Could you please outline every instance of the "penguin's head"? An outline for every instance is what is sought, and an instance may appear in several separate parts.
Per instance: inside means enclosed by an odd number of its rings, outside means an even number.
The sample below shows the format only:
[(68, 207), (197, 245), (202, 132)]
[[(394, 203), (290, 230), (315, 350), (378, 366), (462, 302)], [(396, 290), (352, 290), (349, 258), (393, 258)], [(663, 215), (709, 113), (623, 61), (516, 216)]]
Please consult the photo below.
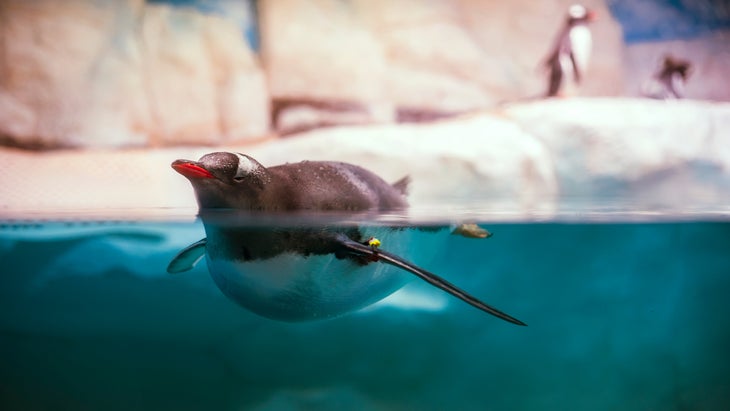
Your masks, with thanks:
[(597, 16), (595, 12), (587, 9), (583, 6), (579, 4), (575, 4), (570, 6), (568, 10), (568, 23), (573, 24), (591, 22), (595, 20)]
[(689, 61), (676, 58), (670, 54), (666, 54), (663, 56), (662, 67), (662, 71), (669, 73), (674, 73), (679, 74), (685, 81), (691, 73), (692, 65)]
[(195, 191), (200, 208), (250, 208), (254, 207), (259, 194), (270, 180), (268, 173), (265, 167), (251, 157), (240, 153), (220, 152), (214, 152), (203, 156), (197, 161), (178, 159), (171, 164), (172, 168), (190, 181)]

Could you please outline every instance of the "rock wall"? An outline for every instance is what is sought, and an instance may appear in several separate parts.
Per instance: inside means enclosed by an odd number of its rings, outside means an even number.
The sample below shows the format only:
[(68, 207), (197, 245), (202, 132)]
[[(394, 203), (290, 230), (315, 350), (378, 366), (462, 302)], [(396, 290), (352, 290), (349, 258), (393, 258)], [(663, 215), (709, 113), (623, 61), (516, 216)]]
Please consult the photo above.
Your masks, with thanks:
[(263, 72), (236, 25), (222, 18), (205, 15), (189, 9), (150, 4), (140, 0), (90, 2), (81, 0), (58, 2), (51, 0), (24, 1), (10, 0), (0, 4), (0, 143), (35, 148), (147, 146), (187, 144), (217, 144), (260, 137), (268, 132), (268, 95)]
[(510, 107), (506, 111), (506, 115), (542, 142), (553, 159), (560, 184), (560, 194), (566, 206), (588, 204), (594, 207), (664, 210), (723, 209), (730, 199), (730, 104), (683, 100), (675, 101), (659, 101), (643, 99), (607, 99), (576, 99), (556, 100)]
[[(338, 1), (274, 0), (261, 3), (262, 52), (274, 105), (294, 100), (310, 100), (309, 110), (318, 113), (308, 116), (298, 115), (300, 128), (308, 122), (313, 126), (341, 117), (344, 110), (352, 114), (351, 122), (381, 121), (388, 118), (399, 121), (427, 120), (489, 107), (500, 101), (519, 99), (545, 93), (546, 78), (540, 66), (564, 20), (566, 10), (573, 1), (557, 0), (537, 3), (525, 0), (502, 3), (471, 0), (423, 2), (417, 1), (358, 0)], [(599, 20), (592, 25), (594, 47), (590, 70), (580, 91), (585, 96), (621, 94), (623, 73), (621, 61), (615, 57), (622, 54), (621, 31), (602, 0), (582, 2), (599, 13)], [(360, 104), (349, 110), (318, 109), (315, 103), (322, 100), (354, 101)], [(295, 121), (284, 118), (273, 124), (284, 133), (294, 128)]]
[(449, 216), (487, 213), (486, 219), (519, 219), (546, 218), (557, 215), (572, 218), (590, 213), (634, 212), (691, 213), (726, 212), (730, 197), (730, 104), (692, 101), (656, 101), (644, 99), (594, 99), (579, 98), (510, 105), (499, 112), (487, 112), (425, 124), (367, 125), (313, 130), (294, 138), (281, 139), (255, 145), (123, 151), (70, 151), (39, 153), (17, 150), (0, 150), (0, 217), (76, 213), (89, 217), (105, 213), (110, 217), (192, 216), (197, 208), (189, 182), (168, 167), (177, 158), (195, 159), (216, 149), (248, 153), (266, 166), (305, 160), (334, 160), (356, 163), (393, 182), (408, 174), (412, 179), (409, 197), (415, 217), (443, 219)]
[[(245, 4), (221, 0), (158, 0), (151, 4), (143, 0), (99, 1), (9, 0), (0, 2), (0, 144), (28, 148), (99, 147), (152, 147), (190, 145), (225, 145), (296, 133), (324, 126), (427, 122), (532, 99), (545, 91), (545, 73), (539, 69), (572, 0), (494, 2), (473, 0), (398, 1), (380, 0), (271, 0)], [(612, 2), (610, 12), (603, 0), (583, 1), (600, 16), (591, 26), (594, 44), (589, 70), (578, 93), (582, 96), (637, 96), (642, 83), (651, 77), (660, 56), (669, 51), (696, 64), (686, 90), (690, 99), (730, 100), (730, 85), (725, 74), (730, 68), (727, 31), (704, 31), (704, 37), (686, 40), (623, 44), (622, 28), (612, 17), (611, 11), (630, 19), (629, 30), (642, 29), (643, 18), (660, 9), (665, 11), (647, 22), (658, 25), (671, 7)], [(251, 50), (245, 38), (262, 39), (258, 55)], [(258, 36), (251, 14), (258, 9)]]

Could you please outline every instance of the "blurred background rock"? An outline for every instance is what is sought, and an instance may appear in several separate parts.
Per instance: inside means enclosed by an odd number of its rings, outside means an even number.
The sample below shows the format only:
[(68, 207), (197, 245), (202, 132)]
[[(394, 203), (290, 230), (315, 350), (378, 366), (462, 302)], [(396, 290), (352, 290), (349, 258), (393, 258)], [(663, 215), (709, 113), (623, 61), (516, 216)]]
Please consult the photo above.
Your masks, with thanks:
[[(393, 181), (408, 173), (413, 177), (412, 198), (418, 205), (461, 204), (470, 199), (502, 209), (553, 210), (578, 199), (600, 203), (617, 196), (635, 206), (679, 209), (730, 202), (730, 42), (730, 4), (723, 0), (590, 0), (582, 3), (599, 16), (590, 26), (593, 38), (592, 58), (576, 95), (563, 99), (543, 99), (547, 74), (542, 66), (573, 1), (383, 0), (6, 0), (0, 1), (0, 140), (1, 210), (161, 207), (195, 207), (187, 185), (166, 167), (176, 157), (194, 158), (213, 149), (247, 151), (266, 165), (309, 159), (349, 161), (367, 167)], [(667, 52), (692, 63), (683, 101), (653, 101), (640, 96), (642, 84), (652, 77)], [(94, 151), (56, 150), (83, 147)]]
[(264, 74), (234, 17), (226, 18), (186, 7), (132, 0), (84, 1), (2, 1), (2, 43), (0, 67), (0, 135), (5, 144), (28, 148), (149, 146), (183, 144), (209, 144), (246, 139), (266, 134), (268, 129), (268, 96)]
[[(494, 107), (498, 103), (539, 95), (545, 88), (545, 75), (540, 67), (572, 0), (494, 2), (470, 0), (447, 1), (323, 0), (172, 0), (166, 1), (118, 0), (5, 0), (0, 5), (0, 140), (3, 144), (28, 148), (212, 145), (249, 141), (328, 125), (426, 121)], [(641, 83), (651, 76), (663, 54), (669, 52), (691, 60), (694, 66), (685, 96), (693, 99), (730, 100), (730, 83), (726, 80), (730, 67), (730, 6), (723, 0), (654, 0), (641, 2), (589, 0), (583, 5), (598, 12), (599, 19), (591, 25), (594, 43), (590, 67), (579, 93), (583, 96), (638, 96)]]

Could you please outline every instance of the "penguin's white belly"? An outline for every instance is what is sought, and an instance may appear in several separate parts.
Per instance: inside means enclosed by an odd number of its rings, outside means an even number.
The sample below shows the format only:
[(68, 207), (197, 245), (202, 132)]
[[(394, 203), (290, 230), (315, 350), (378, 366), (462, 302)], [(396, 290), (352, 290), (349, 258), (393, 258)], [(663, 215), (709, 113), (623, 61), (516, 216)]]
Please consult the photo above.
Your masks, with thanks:
[(640, 91), (641, 95), (649, 98), (658, 99), (664, 99), (668, 98), (669, 94), (666, 85), (657, 79), (651, 78), (643, 82), (640, 87)]
[(568, 88), (575, 84), (575, 74), (573, 64), (569, 54), (560, 54), (559, 59), (560, 69), (563, 74), (563, 89)]
[(591, 33), (588, 27), (581, 25), (571, 28), (569, 35), (573, 57), (578, 70), (579, 70), (582, 77), (585, 73), (588, 67), (592, 49), (592, 38)]
[(338, 259), (332, 255), (305, 257), (299, 254), (287, 253), (268, 260), (247, 262), (213, 260), (208, 259), (210, 273), (224, 294), (246, 308), (262, 316), (281, 320), (294, 321), (332, 317), (364, 307), (384, 298), (400, 288), (412, 277), (408, 274), (391, 266), (378, 263), (360, 265), (348, 259)]
[(667, 98), (681, 98), (684, 94), (684, 88), (685, 84), (684, 79), (679, 73), (674, 73), (671, 77), (670, 81), (673, 92), (669, 92), (670, 96)]
[[(210, 274), (223, 293), (240, 305), (262, 316), (285, 321), (303, 321), (336, 316), (362, 308), (378, 301), (398, 290), (414, 277), (410, 274), (389, 265), (377, 262), (362, 264), (347, 258), (339, 259), (331, 254), (305, 256), (291, 251), (268, 259), (251, 261), (231, 260), (206, 256)], [(385, 244), (405, 244), (409, 229), (377, 237)]]

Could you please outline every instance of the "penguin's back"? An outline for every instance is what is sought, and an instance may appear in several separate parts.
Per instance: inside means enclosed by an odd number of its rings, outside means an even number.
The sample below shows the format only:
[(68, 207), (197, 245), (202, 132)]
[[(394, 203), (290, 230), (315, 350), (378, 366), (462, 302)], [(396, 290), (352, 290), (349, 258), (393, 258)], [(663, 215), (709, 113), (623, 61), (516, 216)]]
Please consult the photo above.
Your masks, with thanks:
[(402, 209), (407, 207), (404, 186), (400, 184), (392, 185), (373, 173), (356, 165), (339, 162), (304, 161), (304, 162), (268, 167), (272, 180), (271, 189), (266, 195), (271, 196), (270, 203), (281, 203), (284, 208), (290, 210), (345, 211), (355, 211), (372, 210), (381, 211)]

